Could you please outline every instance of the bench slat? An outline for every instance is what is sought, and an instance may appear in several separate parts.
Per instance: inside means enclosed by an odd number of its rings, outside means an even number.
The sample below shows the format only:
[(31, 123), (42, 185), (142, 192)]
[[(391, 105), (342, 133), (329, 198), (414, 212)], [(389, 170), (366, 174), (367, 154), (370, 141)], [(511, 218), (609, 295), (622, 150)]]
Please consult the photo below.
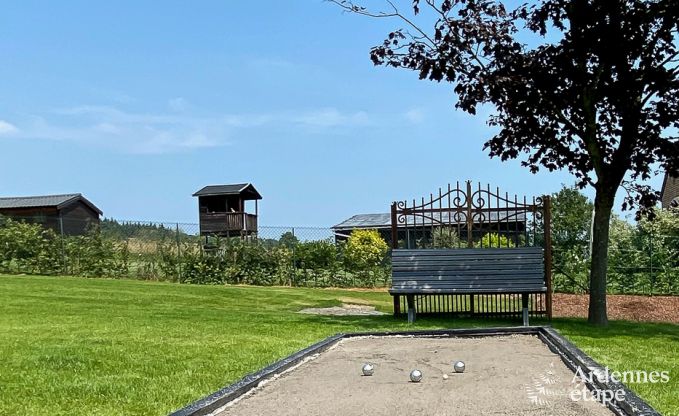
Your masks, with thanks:
[(504, 254), (490, 254), (486, 256), (476, 256), (472, 254), (449, 255), (425, 256), (404, 256), (392, 257), (392, 261), (398, 262), (403, 261), (446, 261), (447, 259), (458, 260), (516, 260), (537, 259), (541, 259), (544, 257), (542, 253), (530, 254), (519, 254), (508, 253)]
[(540, 247), (529, 247), (513, 248), (465, 248), (443, 249), (393, 249), (391, 254), (396, 256), (403, 255), (432, 256), (439, 255), (448, 255), (451, 253), (457, 254), (488, 255), (514, 253), (542, 253), (544, 250)]
[(390, 289), (389, 294), (415, 294), (413, 295), (422, 294), (468, 294), (491, 293), (505, 293), (509, 294), (524, 293), (544, 293), (546, 290), (546, 286), (541, 287), (516, 287), (509, 290), (503, 288), (481, 289), (483, 288), (469, 289), (414, 289)]
[(542, 264), (544, 260), (542, 256), (534, 256), (527, 258), (504, 257), (491, 259), (471, 257), (467, 256), (468, 257), (440, 257), (432, 258), (392, 259), (392, 265), (399, 265), (422, 264), (441, 264), (445, 265), (470, 264), (478, 265), (487, 264), (506, 264), (510, 265), (515, 264), (519, 265), (524, 264)]
[(449, 282), (452, 284), (457, 284), (461, 282), (477, 282), (500, 281), (509, 282), (522, 280), (526, 280), (534, 282), (545, 282), (544, 276), (540, 275), (512, 276), (500, 276), (478, 275), (476, 276), (468, 276), (464, 277), (452, 276), (424, 276), (420, 277), (416, 276), (403, 276), (397, 279), (392, 280), (393, 285), (399, 284), (410, 281), (425, 282), (435, 282), (443, 284)]
[(506, 279), (496, 278), (483, 278), (471, 279), (449, 280), (436, 280), (432, 279), (424, 280), (402, 279), (404, 280), (393, 281), (392, 285), (394, 286), (406, 284), (435, 284), (443, 286), (447, 284), (453, 285), (474, 284), (494, 284), (498, 285), (505, 284), (510, 284), (513, 282), (526, 282), (532, 284), (545, 284), (544, 279), (540, 277), (538, 278)]
[(539, 274), (544, 275), (543, 268), (509, 269), (479, 269), (469, 268), (471, 269), (447, 270), (438, 270), (422, 269), (402, 270), (392, 271), (392, 277), (405, 276), (457, 276), (480, 275), (514, 275)]

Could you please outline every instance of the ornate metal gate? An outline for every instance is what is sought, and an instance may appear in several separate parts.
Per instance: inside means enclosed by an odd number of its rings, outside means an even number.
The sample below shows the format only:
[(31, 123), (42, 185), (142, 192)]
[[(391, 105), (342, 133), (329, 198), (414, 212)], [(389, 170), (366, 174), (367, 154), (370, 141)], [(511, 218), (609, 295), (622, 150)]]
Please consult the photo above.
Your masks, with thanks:
[(437, 194), (431, 193), (428, 198), (423, 197), (418, 200), (393, 202), (391, 206), (391, 248), (461, 248), (465, 247), (490, 248), (539, 246), (544, 248), (546, 296), (536, 295), (532, 301), (533, 305), (532, 314), (551, 314), (551, 282), (552, 268), (550, 196), (542, 196), (528, 198), (501, 192), (497, 187), (493, 189), (488, 184), (483, 188), (479, 182), (474, 186), (470, 180), (461, 185), (458, 181), (454, 187), (449, 184), (446, 189), (439, 188)]

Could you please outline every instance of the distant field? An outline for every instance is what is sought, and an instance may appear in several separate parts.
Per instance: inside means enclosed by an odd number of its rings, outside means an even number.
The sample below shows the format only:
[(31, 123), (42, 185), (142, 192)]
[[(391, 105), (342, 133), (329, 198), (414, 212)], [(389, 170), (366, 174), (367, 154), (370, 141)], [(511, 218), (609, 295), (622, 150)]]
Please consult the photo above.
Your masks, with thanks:
[[(391, 300), (385, 292), (291, 288), (185, 285), (127, 280), (91, 279), (60, 277), (0, 276), (0, 414), (15, 415), (35, 414), (46, 415), (86, 414), (107, 415), (136, 414), (163, 415), (221, 387), (256, 369), (331, 334), (352, 331), (497, 325), (511, 325), (517, 322), (435, 319), (422, 318), (413, 326), (389, 316), (371, 317), (324, 317), (294, 313), (304, 307), (337, 305), (343, 302), (369, 303), (384, 311), (391, 311)], [(593, 329), (576, 319), (557, 319), (552, 324), (601, 363), (620, 370), (669, 370), (671, 382), (663, 385), (631, 385), (645, 398), (664, 414), (679, 414), (679, 329), (678, 325), (615, 322), (607, 329)]]

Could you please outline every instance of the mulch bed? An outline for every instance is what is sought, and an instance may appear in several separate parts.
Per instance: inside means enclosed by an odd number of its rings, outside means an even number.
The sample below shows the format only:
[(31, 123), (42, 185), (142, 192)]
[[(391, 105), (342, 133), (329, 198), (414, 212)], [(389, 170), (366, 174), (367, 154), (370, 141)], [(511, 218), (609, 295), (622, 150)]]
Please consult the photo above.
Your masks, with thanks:
[[(627, 295), (607, 295), (608, 319), (615, 319), (635, 321), (645, 321), (666, 322), (679, 324), (679, 296), (649, 296)], [(554, 293), (553, 298), (553, 316), (558, 317), (587, 317), (589, 295)]]

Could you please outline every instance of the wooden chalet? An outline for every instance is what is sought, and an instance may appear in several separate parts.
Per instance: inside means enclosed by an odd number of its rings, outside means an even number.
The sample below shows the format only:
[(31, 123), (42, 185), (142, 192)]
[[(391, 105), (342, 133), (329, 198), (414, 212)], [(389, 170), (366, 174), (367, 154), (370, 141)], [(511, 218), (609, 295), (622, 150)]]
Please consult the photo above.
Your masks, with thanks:
[(99, 225), (102, 211), (80, 193), (72, 194), (15, 197), (0, 197), (0, 215), (14, 220), (40, 224), (54, 230), (57, 234), (66, 235), (83, 235), (94, 225)]
[[(198, 198), (200, 233), (205, 236), (211, 235), (220, 237), (243, 236), (249, 236), (257, 233), (258, 202), (262, 197), (252, 184), (248, 183), (240, 184), (216, 185), (207, 186), (192, 194)], [(254, 201), (254, 213), (246, 213), (246, 201)]]

